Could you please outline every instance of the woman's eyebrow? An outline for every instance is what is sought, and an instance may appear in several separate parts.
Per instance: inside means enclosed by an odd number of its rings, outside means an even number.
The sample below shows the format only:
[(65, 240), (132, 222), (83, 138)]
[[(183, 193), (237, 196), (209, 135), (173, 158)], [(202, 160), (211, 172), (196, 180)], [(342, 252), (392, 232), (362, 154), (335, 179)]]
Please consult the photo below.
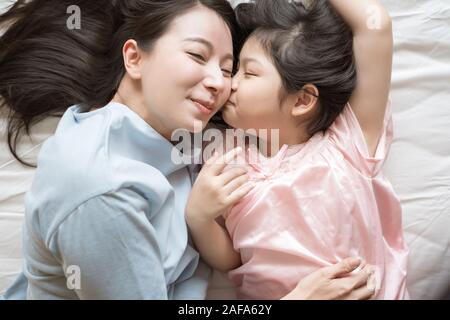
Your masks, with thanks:
[[(213, 52), (214, 50), (214, 46), (207, 40), (203, 38), (199, 37), (190, 37), (183, 40), (185, 42), (197, 42), (203, 44), (207, 47), (210, 52)], [(223, 60), (233, 60), (233, 54), (231, 53), (229, 53), (224, 56)]]

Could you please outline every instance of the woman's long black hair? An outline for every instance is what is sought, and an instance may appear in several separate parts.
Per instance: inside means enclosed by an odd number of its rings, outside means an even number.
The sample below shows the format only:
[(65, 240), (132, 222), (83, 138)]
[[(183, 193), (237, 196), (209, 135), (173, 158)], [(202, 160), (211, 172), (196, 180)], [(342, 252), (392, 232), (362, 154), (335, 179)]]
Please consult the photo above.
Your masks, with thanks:
[[(51, 116), (60, 116), (70, 106), (76, 104), (81, 105), (85, 111), (95, 107), (102, 107), (112, 99), (125, 73), (122, 55), (122, 47), (128, 39), (135, 39), (139, 46), (145, 50), (151, 50), (153, 45), (164, 33), (175, 17), (200, 4), (216, 12), (227, 24), (235, 41), (235, 57), (240, 45), (238, 29), (233, 10), (227, 0), (35, 0), (27, 1), (18, 0), (7, 12), (0, 16), (0, 27), (7, 27), (7, 31), (0, 38), (0, 101), (0, 111), (7, 111), (7, 139), (10, 151), (18, 161), (25, 165), (34, 166), (23, 161), (15, 150), (22, 133), (29, 134), (30, 127), (37, 122)], [(79, 8), (80, 18), (80, 29), (69, 28), (67, 23), (74, 5)]]

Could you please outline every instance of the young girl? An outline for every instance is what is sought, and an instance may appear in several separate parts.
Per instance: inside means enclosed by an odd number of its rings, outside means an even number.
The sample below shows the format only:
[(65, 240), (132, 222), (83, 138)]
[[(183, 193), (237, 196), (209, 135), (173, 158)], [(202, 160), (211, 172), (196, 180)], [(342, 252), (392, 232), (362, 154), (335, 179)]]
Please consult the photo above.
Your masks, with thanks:
[[(393, 138), (388, 99), (392, 59), (392, 35), (390, 19), (384, 8), (375, 0), (352, 1), (348, 0), (314, 1), (307, 4), (284, 0), (258, 0), (253, 3), (240, 6), (236, 9), (240, 25), (251, 33), (240, 54), (240, 66), (233, 80), (231, 97), (223, 110), (223, 118), (231, 127), (245, 129), (278, 129), (281, 149), (266, 153), (264, 158), (249, 149), (241, 158), (247, 159), (247, 175), (254, 187), (238, 204), (229, 207), (229, 191), (238, 185), (248, 188), (246, 177), (228, 184), (233, 169), (220, 170), (226, 166), (214, 164), (218, 157), (213, 156), (200, 173), (189, 199), (186, 211), (187, 221), (201, 255), (213, 266), (228, 273), (236, 285), (238, 298), (278, 299), (292, 290), (303, 277), (312, 271), (339, 261), (348, 256), (361, 256), (370, 266), (366, 269), (371, 275), (367, 287), (356, 281), (353, 286), (370, 297), (378, 299), (402, 299), (408, 297), (405, 285), (407, 256), (408, 252), (403, 240), (400, 205), (391, 186), (379, 171)], [(222, 214), (225, 219), (226, 230), (214, 219)], [(267, 144), (273, 144), (268, 135)]]

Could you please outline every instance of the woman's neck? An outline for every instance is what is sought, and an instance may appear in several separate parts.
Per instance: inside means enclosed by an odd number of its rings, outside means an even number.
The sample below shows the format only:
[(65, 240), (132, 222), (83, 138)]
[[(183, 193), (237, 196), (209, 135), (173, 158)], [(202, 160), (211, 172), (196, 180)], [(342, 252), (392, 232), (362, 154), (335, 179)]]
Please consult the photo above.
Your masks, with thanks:
[(142, 94), (134, 84), (129, 81), (124, 77), (117, 91), (112, 100), (112, 102), (116, 102), (124, 105), (134, 112), (139, 116), (157, 132), (167, 140), (170, 142), (171, 140), (171, 131), (167, 129), (165, 125), (152, 116), (148, 108), (143, 101)]

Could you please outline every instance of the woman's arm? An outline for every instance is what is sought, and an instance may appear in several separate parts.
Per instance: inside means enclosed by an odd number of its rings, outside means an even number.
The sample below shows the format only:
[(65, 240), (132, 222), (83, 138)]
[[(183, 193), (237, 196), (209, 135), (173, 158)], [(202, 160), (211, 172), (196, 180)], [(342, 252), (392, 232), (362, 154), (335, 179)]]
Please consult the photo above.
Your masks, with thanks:
[[(158, 238), (157, 227), (151, 224), (147, 217), (150, 213), (150, 205), (147, 199), (129, 189), (121, 189), (112, 193), (97, 196), (85, 202), (73, 211), (68, 218), (62, 222), (50, 241), (50, 248), (54, 248), (52, 253), (58, 260), (67, 277), (67, 283), (73, 285), (72, 289), (80, 299), (108, 300), (113, 299), (168, 299), (167, 288), (163, 265), (163, 258), (160, 246), (161, 239)], [(70, 271), (74, 266), (78, 272)], [(60, 288), (61, 292), (68, 288)], [(64, 282), (57, 285), (65, 285)]]
[(330, 0), (331, 4), (351, 28), (354, 36), (354, 53), (357, 71), (357, 84), (349, 102), (359, 122), (365, 136), (370, 154), (374, 155), (383, 127), (383, 121), (389, 93), (391, 77), (393, 45), (392, 26), (391, 19), (387, 11), (378, 0)]

